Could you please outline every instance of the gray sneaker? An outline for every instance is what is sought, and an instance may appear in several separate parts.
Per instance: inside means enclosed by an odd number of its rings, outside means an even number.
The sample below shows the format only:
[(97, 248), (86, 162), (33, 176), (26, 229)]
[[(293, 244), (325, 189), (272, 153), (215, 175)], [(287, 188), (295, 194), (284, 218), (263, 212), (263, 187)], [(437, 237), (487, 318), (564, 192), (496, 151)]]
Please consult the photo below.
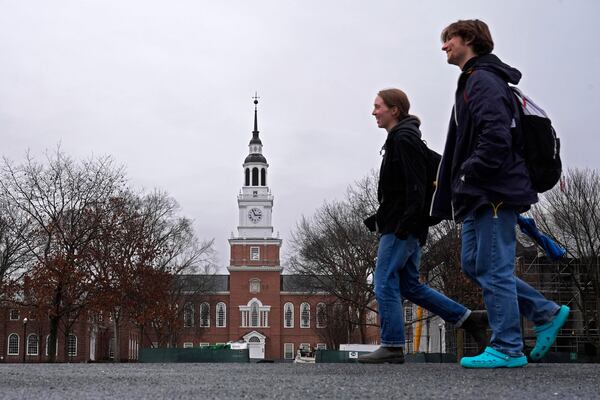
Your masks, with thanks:
[(362, 355), (358, 357), (358, 363), (367, 363), (376, 364), (387, 363), (400, 364), (404, 363), (404, 356), (402, 347), (381, 347), (375, 351), (368, 354)]

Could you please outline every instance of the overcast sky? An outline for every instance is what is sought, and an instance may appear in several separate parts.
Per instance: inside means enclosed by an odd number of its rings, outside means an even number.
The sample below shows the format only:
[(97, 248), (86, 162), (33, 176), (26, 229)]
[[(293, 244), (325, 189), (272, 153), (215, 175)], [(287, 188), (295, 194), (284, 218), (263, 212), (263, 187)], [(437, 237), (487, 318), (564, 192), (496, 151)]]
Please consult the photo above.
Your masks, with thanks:
[(286, 240), (301, 215), (311, 215), (323, 202), (342, 198), (347, 186), (380, 165), (379, 150), (386, 136), (370, 114), (377, 90), (396, 86), (406, 91), (412, 103), (411, 112), (421, 117), (424, 137), (433, 148), (442, 152), (459, 69), (446, 63), (439, 37), (444, 26), (459, 19), (480, 18), (489, 23), (495, 43), (495, 54), (524, 73), (520, 87), (548, 111), (562, 141), (562, 158), (567, 167), (599, 168), (598, 145), (600, 102), (600, 1), (506, 1), (320, 1), (85, 0), (0, 0), (0, 154), (20, 163), (28, 149), (38, 158), (59, 144), (68, 155), (80, 159), (95, 155), (110, 155), (127, 170), (132, 187), (165, 190), (180, 203), (184, 215), (194, 220), (199, 238), (214, 238), (222, 267), (229, 263), (228, 239), (239, 223), (236, 198), (243, 182), (242, 162), (247, 155), (253, 120), (252, 95), (259, 91), (259, 129), (269, 167), (269, 184), (275, 198), (273, 222), (284, 241), (282, 258), (287, 256)]

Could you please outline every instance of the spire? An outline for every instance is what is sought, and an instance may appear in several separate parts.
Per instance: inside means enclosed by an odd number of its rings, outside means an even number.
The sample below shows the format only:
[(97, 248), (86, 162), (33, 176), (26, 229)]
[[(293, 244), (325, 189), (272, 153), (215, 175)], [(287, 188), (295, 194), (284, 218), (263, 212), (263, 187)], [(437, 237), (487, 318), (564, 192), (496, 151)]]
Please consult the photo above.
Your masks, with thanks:
[(256, 92), (255, 91), (255, 96), (251, 97), (254, 99), (255, 110), (254, 117), (254, 125), (253, 136), (250, 142), (250, 145), (255, 144), (263, 145), (259, 137), (259, 133), (257, 119), (257, 106), (259, 97), (258, 97)]

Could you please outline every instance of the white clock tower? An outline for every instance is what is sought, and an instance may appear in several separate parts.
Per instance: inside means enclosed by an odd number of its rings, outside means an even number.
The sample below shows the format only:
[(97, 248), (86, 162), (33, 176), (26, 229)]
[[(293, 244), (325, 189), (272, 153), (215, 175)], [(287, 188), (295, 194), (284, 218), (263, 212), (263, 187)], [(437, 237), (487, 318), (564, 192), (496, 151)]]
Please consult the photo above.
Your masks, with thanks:
[(273, 231), (271, 215), (272, 215), (273, 197), (267, 185), (267, 174), (268, 164), (266, 159), (262, 153), (262, 143), (259, 137), (257, 118), (257, 107), (258, 101), (255, 95), (254, 100), (255, 108), (253, 136), (249, 143), (249, 154), (246, 158), (243, 164), (244, 174), (244, 184), (238, 197), (239, 219), (238, 232), (240, 238), (265, 238), (272, 237)]
[[(273, 196), (267, 184), (268, 170), (269, 166), (266, 159), (262, 153), (263, 147), (259, 135), (257, 119), (257, 110), (258, 98), (255, 94), (254, 99), (255, 110), (254, 115), (254, 129), (252, 133), (252, 138), (249, 143), (249, 153), (243, 164), (244, 175), (242, 188), (237, 198), (239, 213), (238, 236), (229, 240), (232, 252), (231, 265), (277, 265), (279, 261), (279, 249), (281, 245), (281, 240), (273, 237), (272, 215), (273, 201)], [(277, 248), (276, 252), (272, 252), (273, 246)], [(254, 247), (252, 250), (248, 246)]]

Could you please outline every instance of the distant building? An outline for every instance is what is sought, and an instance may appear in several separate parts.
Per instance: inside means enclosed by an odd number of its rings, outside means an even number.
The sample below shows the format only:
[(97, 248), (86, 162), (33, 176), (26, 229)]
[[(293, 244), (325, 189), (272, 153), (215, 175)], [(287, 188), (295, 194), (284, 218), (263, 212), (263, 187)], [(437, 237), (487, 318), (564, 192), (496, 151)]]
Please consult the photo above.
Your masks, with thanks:
[[(212, 281), (209, 292), (197, 300), (195, 280), (206, 280), (204, 276), (190, 275), (182, 277), (190, 299), (184, 303), (184, 327), (178, 336), (181, 347), (197, 347), (242, 340), (248, 343), (251, 359), (293, 359), (299, 347), (327, 347), (317, 332), (325, 326), (324, 314), (326, 302), (333, 299), (325, 293), (315, 293), (306, 277), (294, 275), (283, 275), (280, 260), (281, 239), (273, 235), (272, 215), (274, 198), (268, 186), (268, 163), (262, 152), (263, 145), (259, 136), (256, 105), (259, 101), (255, 99), (254, 129), (249, 144), (249, 153), (243, 164), (243, 185), (237, 197), (239, 217), (237, 235), (229, 239), (230, 255), (229, 275), (218, 275), (209, 277)], [(156, 341), (145, 345), (159, 345)]]

